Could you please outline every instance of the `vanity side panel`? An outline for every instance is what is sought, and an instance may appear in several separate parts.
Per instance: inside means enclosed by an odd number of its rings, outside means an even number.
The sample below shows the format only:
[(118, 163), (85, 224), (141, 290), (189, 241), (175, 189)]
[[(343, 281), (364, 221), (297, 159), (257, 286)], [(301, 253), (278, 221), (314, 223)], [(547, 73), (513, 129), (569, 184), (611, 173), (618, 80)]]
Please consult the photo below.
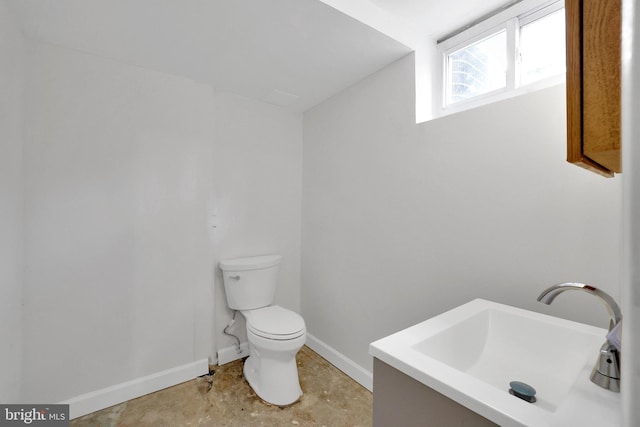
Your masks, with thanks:
[(374, 357), (373, 392), (373, 427), (397, 426), (410, 427), (472, 426), (477, 427), (489, 427), (498, 425), (439, 393)]

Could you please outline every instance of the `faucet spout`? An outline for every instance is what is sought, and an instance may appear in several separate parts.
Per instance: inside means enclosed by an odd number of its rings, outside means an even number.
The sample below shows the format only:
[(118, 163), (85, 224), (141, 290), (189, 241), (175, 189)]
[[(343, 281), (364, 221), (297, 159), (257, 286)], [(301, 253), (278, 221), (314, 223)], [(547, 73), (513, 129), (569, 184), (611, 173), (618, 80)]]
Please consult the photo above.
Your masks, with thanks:
[(569, 290), (576, 290), (586, 292), (595, 296), (603, 303), (609, 315), (609, 332), (622, 320), (622, 314), (620, 308), (612, 297), (603, 291), (595, 287), (580, 283), (563, 283), (561, 284), (554, 285), (546, 289), (538, 296), (537, 300), (545, 304), (550, 305), (557, 296), (562, 293)]
[[(607, 337), (607, 341), (602, 345), (598, 359), (593, 369), (590, 377), (591, 381), (599, 386), (615, 392), (620, 392), (620, 354), (618, 350)], [(550, 305), (557, 296), (562, 293), (569, 290), (576, 290), (586, 292), (597, 297), (605, 306), (609, 315), (609, 333), (622, 319), (622, 314), (620, 308), (612, 297), (605, 292), (595, 287), (579, 283), (562, 283), (550, 287), (544, 290), (538, 297), (538, 301)]]

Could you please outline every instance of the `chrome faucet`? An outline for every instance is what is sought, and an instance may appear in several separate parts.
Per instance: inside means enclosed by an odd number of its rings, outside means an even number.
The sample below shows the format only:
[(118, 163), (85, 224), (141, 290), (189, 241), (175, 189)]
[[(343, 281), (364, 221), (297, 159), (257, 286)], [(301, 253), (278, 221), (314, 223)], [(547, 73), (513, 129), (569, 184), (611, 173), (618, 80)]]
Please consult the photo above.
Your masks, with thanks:
[[(620, 354), (618, 349), (607, 337), (607, 341), (601, 346), (599, 357), (593, 369), (590, 377), (591, 381), (603, 388), (616, 392), (620, 392)], [(550, 287), (546, 289), (538, 296), (537, 300), (548, 305), (550, 305), (557, 296), (562, 293), (569, 290), (576, 290), (585, 292), (595, 296), (604, 304), (609, 315), (609, 332), (621, 322), (622, 316), (620, 309), (613, 298), (602, 290), (592, 286), (579, 283), (562, 283)]]

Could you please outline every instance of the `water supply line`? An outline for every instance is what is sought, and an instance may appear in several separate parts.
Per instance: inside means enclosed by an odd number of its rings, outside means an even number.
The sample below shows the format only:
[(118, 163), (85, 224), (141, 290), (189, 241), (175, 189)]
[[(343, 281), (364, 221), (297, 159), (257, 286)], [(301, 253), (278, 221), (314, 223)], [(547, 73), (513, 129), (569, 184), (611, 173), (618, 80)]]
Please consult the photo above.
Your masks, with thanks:
[(240, 339), (235, 335), (227, 331), (230, 327), (234, 325), (236, 316), (237, 314), (237, 310), (233, 310), (233, 316), (231, 320), (224, 329), (223, 332), (226, 335), (233, 337), (237, 342), (236, 347), (237, 345), (237, 354), (241, 354), (242, 352), (241, 348)]

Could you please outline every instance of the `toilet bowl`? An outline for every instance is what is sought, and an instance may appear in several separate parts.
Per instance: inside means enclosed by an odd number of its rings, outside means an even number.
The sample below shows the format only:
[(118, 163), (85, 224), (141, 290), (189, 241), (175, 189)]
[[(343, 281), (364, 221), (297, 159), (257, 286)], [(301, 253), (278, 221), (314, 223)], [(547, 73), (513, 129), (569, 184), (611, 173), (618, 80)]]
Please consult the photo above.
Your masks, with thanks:
[(278, 306), (269, 306), (264, 308), (248, 311), (241, 311), (247, 320), (247, 335), (249, 343), (249, 357), (245, 362), (243, 372), (245, 377), (252, 388), (260, 398), (269, 403), (282, 406), (294, 403), (303, 394), (300, 386), (295, 356), (306, 341), (306, 328), (303, 319), (298, 314)]
[(250, 386), (261, 399), (274, 405), (283, 406), (296, 402), (302, 395), (295, 356), (306, 341), (306, 326), (303, 318), (295, 312), (273, 304), (277, 280), (277, 272), (281, 259), (279, 255), (262, 256), (220, 261), (228, 307), (239, 310), (246, 320), (246, 329), (249, 346), (249, 356), (245, 362), (243, 373)]

